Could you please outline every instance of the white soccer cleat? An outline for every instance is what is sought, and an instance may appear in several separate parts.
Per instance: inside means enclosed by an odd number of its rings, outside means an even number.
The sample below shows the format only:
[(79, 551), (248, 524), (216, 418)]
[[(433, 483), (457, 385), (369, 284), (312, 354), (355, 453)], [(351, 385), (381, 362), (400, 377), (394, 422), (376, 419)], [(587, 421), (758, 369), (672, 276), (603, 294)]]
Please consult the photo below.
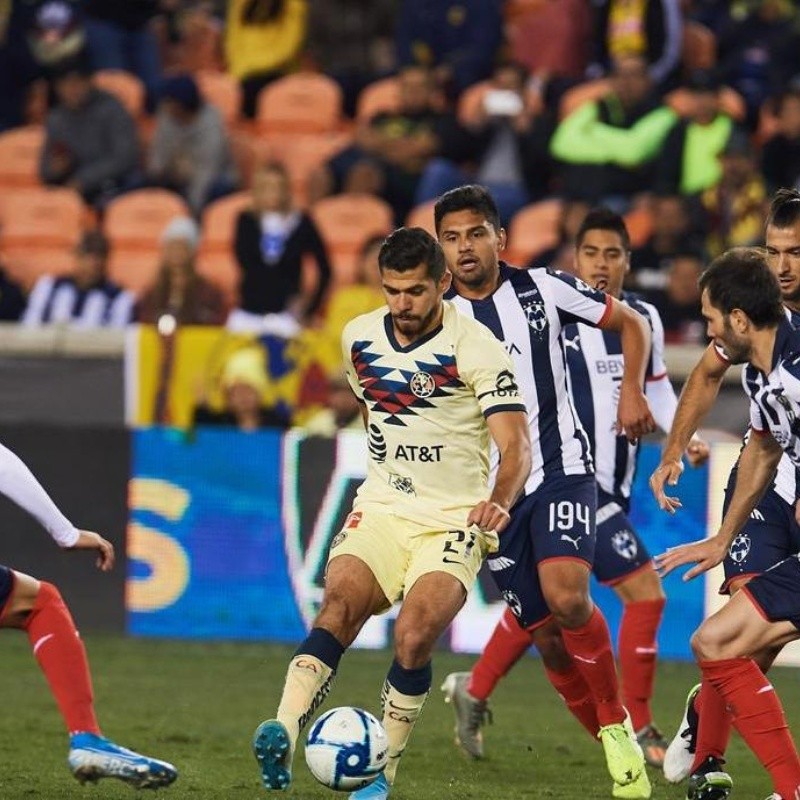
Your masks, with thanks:
[(676, 733), (666, 750), (663, 766), (663, 772), (667, 781), (671, 783), (680, 783), (689, 777), (695, 756), (699, 720), (699, 716), (694, 706), (694, 702), (701, 688), (701, 684), (697, 684), (688, 692), (683, 716)]

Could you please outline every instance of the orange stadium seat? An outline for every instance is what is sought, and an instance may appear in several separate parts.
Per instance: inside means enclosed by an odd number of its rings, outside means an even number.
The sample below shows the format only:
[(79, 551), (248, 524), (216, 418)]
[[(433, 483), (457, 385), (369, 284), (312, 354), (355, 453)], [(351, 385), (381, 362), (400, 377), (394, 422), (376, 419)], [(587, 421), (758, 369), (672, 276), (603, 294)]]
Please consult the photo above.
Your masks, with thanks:
[(409, 213), (405, 221), (406, 227), (421, 227), (435, 237), (436, 235), (434, 220), (434, 213), (435, 199), (416, 206)]
[(200, 92), (205, 100), (218, 109), (226, 125), (231, 128), (239, 121), (242, 101), (240, 84), (234, 77), (227, 73), (207, 70), (201, 70), (194, 75)]
[(389, 77), (369, 84), (359, 94), (357, 103), (356, 118), (359, 122), (367, 122), (373, 117), (382, 112), (394, 112), (398, 110), (400, 102), (399, 80), (395, 77)]
[(155, 283), (160, 264), (160, 257), (158, 249), (144, 250), (126, 250), (112, 247), (108, 262), (108, 276), (112, 281), (136, 294), (141, 295)]
[(366, 241), (373, 236), (387, 234), (393, 227), (393, 217), (391, 208), (382, 200), (371, 195), (341, 194), (318, 201), (311, 209), (311, 214), (326, 244), (332, 265), (334, 283), (341, 285), (354, 282), (356, 277), (357, 259), (361, 249)]
[(144, 115), (145, 97), (145, 87), (141, 80), (133, 74), (123, 70), (108, 69), (97, 71), (93, 77), (94, 84), (99, 88), (115, 96), (136, 121)]
[(563, 211), (563, 202), (557, 199), (549, 199), (528, 205), (515, 214), (509, 226), (507, 248), (504, 256), (510, 263), (521, 266), (527, 263), (532, 256), (556, 245), (559, 240), (559, 228)]
[(342, 93), (335, 81), (325, 75), (307, 72), (290, 75), (276, 80), (262, 89), (257, 100), (256, 124), (259, 131), (263, 133), (317, 133), (337, 130), (342, 122)]
[(34, 187), (39, 185), (39, 163), (40, 155), (44, 142), (44, 128), (40, 126), (29, 126), (6, 131), (0, 135), (0, 188)]
[(251, 195), (249, 191), (242, 191), (227, 196), (213, 202), (205, 209), (202, 220), (202, 230), (201, 249), (205, 252), (219, 253), (232, 251), (236, 221), (241, 211), (249, 207), (251, 203)]
[(559, 104), (559, 119), (563, 119), (584, 103), (598, 100), (606, 95), (610, 90), (611, 84), (608, 79), (603, 78), (586, 82), (573, 87), (564, 93)]
[(12, 195), (7, 195), (0, 206), (0, 249), (2, 259), (10, 274), (27, 286), (31, 286), (40, 275), (49, 273), (62, 274), (71, 271), (73, 264), (73, 249), (79, 238), (86, 216), (86, 210), (82, 198), (73, 190), (62, 188), (22, 188), (14, 191)]
[(222, 291), (229, 306), (234, 308), (238, 303), (238, 296), (240, 277), (240, 271), (234, 255), (231, 251), (211, 251), (201, 250), (196, 265), (198, 274), (210, 281)]
[(189, 215), (188, 206), (178, 194), (162, 189), (142, 189), (127, 193), (113, 200), (107, 207), (103, 225), (104, 232), (110, 243), (112, 248), (136, 251), (158, 250), (162, 232), (174, 217)]
[(716, 56), (717, 44), (715, 35), (712, 30), (693, 20), (685, 20), (683, 30), (682, 54), (681, 59), (686, 71), (701, 69), (712, 69), (716, 63)]

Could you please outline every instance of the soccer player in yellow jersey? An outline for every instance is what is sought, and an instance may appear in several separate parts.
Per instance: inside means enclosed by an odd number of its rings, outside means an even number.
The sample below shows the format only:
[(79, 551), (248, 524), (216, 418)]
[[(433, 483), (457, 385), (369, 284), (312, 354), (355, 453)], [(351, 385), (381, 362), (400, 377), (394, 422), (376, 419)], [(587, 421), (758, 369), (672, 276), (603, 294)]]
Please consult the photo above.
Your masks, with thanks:
[[(286, 789), (291, 781), (291, 763), (298, 735), (328, 693), (341, 656), (370, 616), (387, 610), (397, 599), (403, 601), (394, 630), (394, 658), (382, 690), (383, 722), (388, 737), (389, 763), (376, 782), (350, 796), (359, 800), (387, 798), (404, 748), (431, 687), (431, 650), (463, 604), (485, 556), (497, 548), (499, 535), (509, 522), (509, 509), (519, 495), (531, 468), (529, 433), (524, 403), (520, 398), (509, 355), (487, 328), (457, 311), (443, 296), (451, 284), (441, 246), (421, 228), (399, 229), (385, 240), (378, 258), (387, 306), (352, 320), (341, 337), (350, 384), (360, 402), (368, 436), (369, 468), (343, 530), (332, 540), (321, 609), (309, 634), (291, 659), (276, 718), (261, 723), (252, 743), (266, 789)], [(500, 464), (492, 491), (488, 487), (490, 438), (500, 453)]]

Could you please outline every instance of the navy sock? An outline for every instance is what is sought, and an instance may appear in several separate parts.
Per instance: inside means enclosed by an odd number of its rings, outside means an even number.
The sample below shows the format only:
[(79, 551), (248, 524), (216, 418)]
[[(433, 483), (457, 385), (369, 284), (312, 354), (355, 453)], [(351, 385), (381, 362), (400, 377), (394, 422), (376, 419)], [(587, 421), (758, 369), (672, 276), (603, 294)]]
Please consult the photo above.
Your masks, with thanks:
[(328, 630), (321, 628), (313, 628), (295, 652), (294, 657), (301, 655), (310, 655), (314, 656), (335, 671), (343, 654), (345, 649), (339, 641)]
[(419, 668), (407, 669), (402, 666), (394, 659), (387, 675), (387, 681), (400, 693), (410, 696), (417, 696), (427, 693), (430, 689), (432, 682), (432, 668), (431, 661)]

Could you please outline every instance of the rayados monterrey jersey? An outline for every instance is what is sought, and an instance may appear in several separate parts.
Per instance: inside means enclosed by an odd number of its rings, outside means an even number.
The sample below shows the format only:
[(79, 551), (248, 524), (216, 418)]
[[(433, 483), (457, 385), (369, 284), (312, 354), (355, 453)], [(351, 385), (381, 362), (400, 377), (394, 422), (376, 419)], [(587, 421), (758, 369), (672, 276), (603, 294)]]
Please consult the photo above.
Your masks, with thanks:
[(472, 300), (455, 295), (453, 301), (459, 310), (486, 325), (510, 353), (527, 411), (532, 445), (532, 470), (525, 487), (525, 494), (535, 491), (548, 476), (593, 474), (589, 440), (578, 418), (568, 391), (565, 360), (560, 337), (564, 326), (574, 322), (598, 325), (610, 311), (611, 298), (570, 275), (544, 268), (516, 269), (501, 262), (499, 287), (486, 299)]
[[(572, 394), (579, 417), (591, 443), (597, 482), (603, 491), (613, 496), (626, 508), (629, 502), (639, 444), (631, 444), (624, 435), (617, 435), (616, 426), (620, 387), (624, 366), (620, 333), (607, 331), (581, 324), (575, 324), (565, 327), (563, 339)], [(625, 292), (620, 299), (648, 320), (652, 332), (650, 353), (646, 371), (646, 381), (663, 379), (667, 372), (664, 360), (664, 336), (663, 325), (655, 307), (633, 294)]]
[(795, 469), (800, 468), (800, 334), (787, 320), (781, 322), (777, 330), (770, 371), (767, 375), (748, 363), (742, 373), (742, 382), (750, 400), (750, 426), (756, 434), (769, 431), (781, 447)]
[(412, 345), (402, 346), (396, 339), (387, 307), (353, 319), (343, 330), (342, 343), (349, 384), (368, 410), (367, 429), (369, 460), (366, 481), (359, 487), (354, 509), (374, 508), (444, 530), (463, 528), (470, 509), (488, 496), (490, 438), (485, 417), (497, 412), (511, 410), (524, 411), (510, 358), (486, 328), (459, 314), (451, 303), (445, 301), (442, 325)]

